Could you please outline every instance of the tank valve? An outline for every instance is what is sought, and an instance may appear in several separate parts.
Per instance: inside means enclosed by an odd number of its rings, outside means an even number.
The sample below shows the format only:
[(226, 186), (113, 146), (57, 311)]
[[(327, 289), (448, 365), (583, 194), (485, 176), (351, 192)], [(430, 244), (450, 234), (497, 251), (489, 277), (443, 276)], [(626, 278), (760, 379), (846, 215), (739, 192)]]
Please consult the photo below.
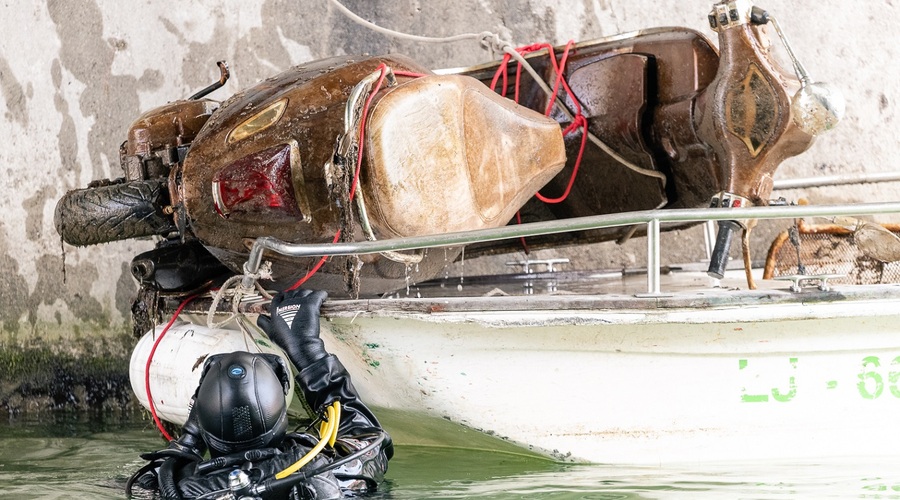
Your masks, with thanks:
[(242, 470), (238, 469), (230, 472), (228, 478), (228, 485), (234, 499), (245, 499), (256, 498), (252, 496), (247, 496), (250, 490), (251, 482), (247, 473)]

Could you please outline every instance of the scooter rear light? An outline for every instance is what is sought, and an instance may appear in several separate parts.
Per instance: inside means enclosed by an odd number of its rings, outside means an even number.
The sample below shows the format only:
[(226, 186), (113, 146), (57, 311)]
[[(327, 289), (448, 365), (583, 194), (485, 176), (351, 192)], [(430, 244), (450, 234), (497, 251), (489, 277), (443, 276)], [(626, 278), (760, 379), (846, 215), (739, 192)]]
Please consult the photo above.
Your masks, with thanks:
[(296, 148), (289, 144), (283, 144), (243, 157), (220, 170), (213, 178), (212, 189), (215, 210), (223, 217), (227, 218), (239, 214), (264, 214), (269, 218), (280, 215), (282, 218), (303, 219), (304, 215), (298, 206), (293, 180), (292, 164), (299, 161)]

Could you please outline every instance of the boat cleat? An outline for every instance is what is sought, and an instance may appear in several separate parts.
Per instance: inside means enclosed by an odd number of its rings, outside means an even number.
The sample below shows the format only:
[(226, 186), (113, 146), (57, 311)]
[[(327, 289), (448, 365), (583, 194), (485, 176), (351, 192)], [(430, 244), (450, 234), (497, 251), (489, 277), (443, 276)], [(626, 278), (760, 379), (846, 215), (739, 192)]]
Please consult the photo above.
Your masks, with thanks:
[(557, 264), (567, 264), (571, 261), (567, 258), (553, 258), (547, 259), (533, 260), (527, 259), (520, 261), (514, 261), (506, 262), (506, 266), (521, 266), (523, 274), (530, 274), (534, 272), (531, 266), (540, 265), (546, 266), (546, 272), (551, 273), (555, 272)]
[(820, 275), (789, 275), (774, 277), (775, 280), (791, 282), (791, 291), (795, 293), (801, 293), (803, 283), (807, 283), (814, 284), (818, 282), (817, 286), (820, 291), (827, 292), (831, 290), (827, 280), (845, 277), (845, 274), (824, 274)]
[[(536, 272), (532, 266), (545, 266), (545, 272), (549, 274), (556, 272), (558, 264), (567, 264), (571, 261), (567, 258), (558, 258), (531, 260), (526, 258), (526, 260), (505, 262), (507, 266), (521, 266), (523, 274), (533, 274)], [(533, 281), (529, 279), (523, 283), (523, 291), (525, 295), (532, 295), (534, 292), (534, 285)], [(553, 293), (557, 291), (557, 283), (555, 279), (549, 279), (547, 285), (547, 292)]]

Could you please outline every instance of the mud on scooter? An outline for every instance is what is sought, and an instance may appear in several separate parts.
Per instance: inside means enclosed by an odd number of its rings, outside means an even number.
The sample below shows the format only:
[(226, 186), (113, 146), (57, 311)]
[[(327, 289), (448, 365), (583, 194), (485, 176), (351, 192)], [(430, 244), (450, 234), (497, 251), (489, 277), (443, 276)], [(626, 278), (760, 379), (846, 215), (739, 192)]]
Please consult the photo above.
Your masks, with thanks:
[[(718, 36), (719, 51), (700, 33), (686, 28), (661, 28), (566, 46), (513, 49), (505, 60), (439, 75), (403, 56), (329, 58), (294, 67), (218, 103), (206, 97), (228, 78), (223, 65), (220, 81), (193, 96), (147, 112), (133, 123), (119, 152), (124, 177), (68, 192), (56, 207), (56, 227), (67, 244), (88, 245), (136, 237), (160, 236), (158, 247), (133, 259), (132, 272), (141, 283), (143, 298), (136, 303), (136, 316), (157, 317), (160, 296), (182, 297), (243, 271), (252, 241), (266, 235), (294, 243), (356, 241), (453, 232), (506, 225), (519, 212), (524, 221), (542, 221), (634, 210), (706, 206), (727, 207), (768, 204), (775, 170), (783, 160), (806, 150), (820, 133), (834, 126), (842, 113), (842, 101), (825, 86), (811, 82), (773, 17), (747, 0), (715, 3), (707, 20)], [(267, 253), (272, 264), (269, 288), (284, 289), (300, 282), (338, 296), (376, 296), (434, 276), (461, 251), (388, 252), (366, 256), (294, 259)], [(631, 237), (631, 228), (532, 238), (533, 247), (574, 244)], [(723, 224), (710, 272), (721, 274), (733, 230), (748, 227), (747, 221)], [(794, 69), (786, 71), (773, 57), (769, 27), (788, 49)], [(516, 248), (514, 240), (473, 245), (467, 254), (506, 252)]]

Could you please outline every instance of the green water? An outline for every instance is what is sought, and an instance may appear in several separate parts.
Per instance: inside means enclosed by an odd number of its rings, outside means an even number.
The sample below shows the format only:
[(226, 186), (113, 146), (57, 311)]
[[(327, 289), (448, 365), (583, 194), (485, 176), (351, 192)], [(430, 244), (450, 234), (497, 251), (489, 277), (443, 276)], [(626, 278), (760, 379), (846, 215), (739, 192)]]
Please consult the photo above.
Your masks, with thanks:
[[(900, 498), (900, 461), (861, 457), (817, 462), (776, 462), (673, 467), (634, 467), (560, 464), (519, 453), (480, 450), (481, 443), (474, 439), (470, 448), (436, 446), (424, 435), (419, 443), (398, 446), (385, 483), (375, 499), (475, 498), (484, 499), (538, 498), (542, 499), (773, 498)], [(12, 418), (0, 420), (0, 498), (124, 498), (124, 486), (129, 475), (144, 463), (137, 457), (140, 453), (161, 447), (162, 443), (152, 426), (139, 415), (125, 417), (106, 414), (68, 414), (26, 420)]]

